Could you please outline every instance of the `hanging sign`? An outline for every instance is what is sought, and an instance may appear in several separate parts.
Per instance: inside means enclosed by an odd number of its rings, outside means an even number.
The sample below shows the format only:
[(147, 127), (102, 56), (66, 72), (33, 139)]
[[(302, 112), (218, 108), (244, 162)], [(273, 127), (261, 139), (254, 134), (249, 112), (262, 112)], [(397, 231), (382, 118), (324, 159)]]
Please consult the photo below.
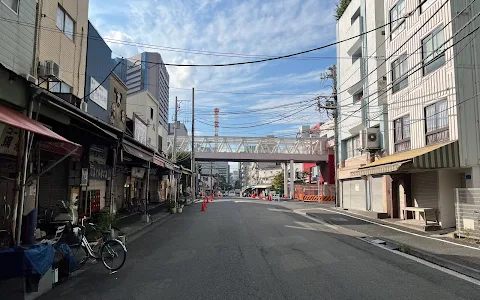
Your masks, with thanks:
[(108, 151), (108, 147), (104, 146), (96, 145), (92, 144), (90, 147), (89, 154), (89, 162), (92, 163), (96, 163), (98, 164), (105, 165), (107, 160)]
[(2, 123), (0, 123), (0, 154), (11, 155), (16, 156), (18, 153), (18, 145), (20, 133), (20, 129), (15, 127), (10, 126)]

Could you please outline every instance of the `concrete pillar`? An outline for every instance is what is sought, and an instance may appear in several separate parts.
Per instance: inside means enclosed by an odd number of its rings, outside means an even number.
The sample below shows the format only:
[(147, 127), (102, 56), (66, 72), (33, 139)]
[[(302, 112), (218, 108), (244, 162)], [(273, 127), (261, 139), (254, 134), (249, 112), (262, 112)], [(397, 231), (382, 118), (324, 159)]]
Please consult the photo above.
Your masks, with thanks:
[(466, 180), (466, 187), (469, 188), (480, 188), (480, 166), (472, 166), (471, 170), (469, 170), (465, 172)]
[(290, 186), (289, 191), (290, 199), (294, 199), (294, 188), (295, 174), (295, 170), (294, 161), (292, 160), (290, 160)]
[(288, 189), (288, 163), (285, 163), (284, 166), (284, 195), (289, 196)]

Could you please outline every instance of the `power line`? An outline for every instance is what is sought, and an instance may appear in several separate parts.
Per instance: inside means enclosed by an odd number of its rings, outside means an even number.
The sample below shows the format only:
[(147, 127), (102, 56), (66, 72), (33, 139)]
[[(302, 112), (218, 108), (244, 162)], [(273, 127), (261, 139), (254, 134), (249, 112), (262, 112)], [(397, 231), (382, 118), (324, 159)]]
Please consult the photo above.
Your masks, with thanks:
[[(436, 59), (434, 59), (429, 62), (425, 63), (425, 59), (424, 59), (415, 65), (407, 71), (407, 77), (419, 70), (432, 63), (436, 61)], [(378, 99), (381, 95), (382, 96), (392, 89), (394, 85), (392, 81), (391, 87), (386, 90), (376, 97), (370, 100), (363, 105), (358, 109), (345, 118), (340, 120), (339, 123), (347, 119), (368, 105), (373, 101)], [(451, 38), (444, 42), (440, 47), (445, 45), (449, 41), (453, 39), (454, 37), (460, 33), (460, 31), (464, 29), (466, 25), (470, 24), (473, 20), (477, 18), (479, 14), (478, 14), (470, 20), (463, 28), (457, 31), (457, 33), (453, 34)], [(474, 33), (474, 32), (480, 28), (478, 26), (477, 28), (458, 41), (454, 43), (450, 46), (446, 48), (442, 51), (444, 55), (447, 50), (457, 44), (468, 36)], [(397, 51), (402, 47), (409, 41), (411, 37), (396, 50)], [(411, 70), (413, 70), (417, 65), (421, 67), (409, 74)], [(452, 22), (456, 17), (448, 23), (442, 28), (442, 30)], [(473, 0), (469, 6), (473, 4), (477, 0)], [(425, 22), (420, 28), (421, 28), (427, 24)], [(428, 55), (429, 56), (434, 54), (435, 51)], [(408, 60), (408, 56), (407, 58), (401, 62)], [(369, 88), (373, 83), (366, 87)], [(456, 56), (454, 54), (451, 59)], [(388, 71), (385, 75), (390, 72), (392, 71)], [(447, 0), (443, 5), (449, 1)], [(439, 9), (435, 12), (438, 13)], [(419, 30), (415, 31), (419, 33)], [(457, 16), (459, 15), (461, 14), (457, 14)], [(468, 7), (467, 6), (464, 10)]]

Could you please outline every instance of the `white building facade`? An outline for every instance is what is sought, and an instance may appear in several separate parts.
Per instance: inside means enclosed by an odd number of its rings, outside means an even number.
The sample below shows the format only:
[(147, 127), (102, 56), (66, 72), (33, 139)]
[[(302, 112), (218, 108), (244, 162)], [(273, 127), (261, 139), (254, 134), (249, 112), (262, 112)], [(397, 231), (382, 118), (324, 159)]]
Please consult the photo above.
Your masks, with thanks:
[[(356, 174), (364, 176), (375, 176), (379, 174), (389, 174), (392, 180), (387, 203), (387, 212), (390, 217), (426, 221), (434, 221), (433, 225), (446, 228), (455, 226), (455, 198), (454, 189), (465, 186), (465, 171), (460, 168), (458, 137), (458, 125), (456, 104), (455, 73), (456, 55), (452, 48), (453, 29), (450, 23), (452, 14), (450, 3), (445, 5), (443, 1), (428, 1), (419, 7), (417, 1), (397, 0), (386, 0), (385, 5), (385, 20), (392, 23), (386, 28), (387, 86), (386, 91), (388, 107), (389, 156), (381, 158), (361, 168)], [(421, 210), (429, 209), (425, 216)]]
[[(386, 96), (383, 92), (386, 84), (385, 76), (386, 72), (385, 55), (385, 32), (381, 30), (374, 30), (385, 23), (384, 8), (384, 0), (352, 0), (337, 22), (337, 40), (348, 40), (337, 47), (337, 88), (339, 112), (339, 157), (340, 165), (338, 170), (339, 188), (340, 199), (337, 201), (342, 208), (365, 211), (378, 216), (385, 216), (387, 212), (387, 191), (389, 183), (389, 176), (362, 176), (354, 173), (361, 167), (365, 165), (376, 156), (382, 156), (388, 153), (389, 143), (389, 136), (387, 128), (386, 103)], [(365, 142), (370, 134), (374, 134), (375, 143), (369, 143), (367, 148)]]

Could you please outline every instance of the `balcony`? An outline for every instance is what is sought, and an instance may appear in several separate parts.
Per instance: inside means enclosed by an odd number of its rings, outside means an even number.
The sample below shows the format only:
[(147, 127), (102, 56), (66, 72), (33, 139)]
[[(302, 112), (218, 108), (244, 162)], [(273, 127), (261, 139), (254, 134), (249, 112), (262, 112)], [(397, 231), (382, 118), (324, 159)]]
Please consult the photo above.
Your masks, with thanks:
[[(347, 52), (349, 56), (351, 56), (361, 47), (362, 43), (362, 39), (361, 37), (358, 37), (351, 39), (343, 43), (342, 47), (345, 47), (345, 49), (348, 49)], [(362, 32), (362, 23), (363, 17), (359, 16), (347, 31), (346, 34), (346, 38), (349, 38), (360, 35)]]

